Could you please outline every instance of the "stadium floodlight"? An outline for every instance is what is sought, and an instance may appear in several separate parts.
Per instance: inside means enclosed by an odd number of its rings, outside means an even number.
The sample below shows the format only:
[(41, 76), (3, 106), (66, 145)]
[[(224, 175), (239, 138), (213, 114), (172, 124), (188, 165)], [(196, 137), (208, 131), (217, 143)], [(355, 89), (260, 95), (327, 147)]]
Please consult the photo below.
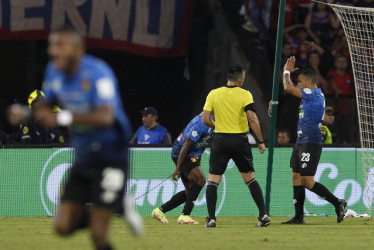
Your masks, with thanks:
[(362, 151), (362, 160), (365, 183), (365, 187), (363, 200), (370, 216), (374, 209), (374, 131), (374, 8), (365, 8), (333, 4), (327, 4), (334, 10), (340, 21), (344, 30), (348, 42), (354, 77), (358, 115), (360, 135)]

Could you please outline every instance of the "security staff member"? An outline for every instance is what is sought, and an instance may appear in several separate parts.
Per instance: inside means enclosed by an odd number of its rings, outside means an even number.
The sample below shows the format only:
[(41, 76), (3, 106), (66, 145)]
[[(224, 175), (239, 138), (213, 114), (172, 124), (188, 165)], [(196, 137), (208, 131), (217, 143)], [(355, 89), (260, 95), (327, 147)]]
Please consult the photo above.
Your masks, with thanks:
[(333, 143), (336, 136), (336, 134), (331, 131), (331, 126), (334, 122), (335, 116), (334, 117), (335, 112), (333, 108), (334, 107), (328, 106), (325, 109), (325, 115), (324, 113), (323, 123), (321, 127), (321, 131), (323, 138), (323, 144), (331, 144)]
[[(20, 142), (23, 144), (41, 144), (60, 143), (64, 143), (64, 137), (59, 129), (55, 129), (42, 127), (37, 121), (33, 120), (34, 121), (29, 121), (20, 125)], [(28, 99), (29, 107), (31, 110), (34, 104), (38, 101), (45, 98), (45, 94), (39, 90), (34, 90), (30, 95)], [(57, 112), (60, 110), (58, 106), (54, 106), (53, 111)]]
[(153, 107), (147, 107), (141, 111), (142, 117), (143, 126), (139, 127), (138, 129), (130, 141), (131, 144), (162, 144), (171, 145), (172, 143), (170, 134), (167, 129), (159, 124), (158, 119), (158, 111)]
[[(227, 77), (228, 81), (226, 86), (212, 90), (207, 97), (205, 105), (203, 109), (203, 122), (209, 126), (215, 128), (215, 134), (211, 143), (210, 164), (208, 183), (206, 193), (207, 204), (209, 216), (206, 218), (207, 222), (207, 227), (216, 227), (216, 221), (215, 213), (217, 197), (217, 188), (226, 169), (229, 160), (233, 159), (244, 181), (250, 190), (252, 196), (259, 210), (259, 220), (256, 226), (261, 227), (269, 226), (270, 221), (266, 213), (262, 191), (260, 186), (254, 177), (253, 159), (250, 145), (246, 136), (246, 134), (249, 130), (247, 119), (255, 135), (259, 141), (259, 150), (262, 154), (266, 150), (260, 126), (256, 113), (255, 105), (252, 96), (250, 92), (241, 88), (244, 82), (245, 72), (241, 66), (235, 66), (230, 68)], [(215, 123), (210, 117), (214, 111)]]

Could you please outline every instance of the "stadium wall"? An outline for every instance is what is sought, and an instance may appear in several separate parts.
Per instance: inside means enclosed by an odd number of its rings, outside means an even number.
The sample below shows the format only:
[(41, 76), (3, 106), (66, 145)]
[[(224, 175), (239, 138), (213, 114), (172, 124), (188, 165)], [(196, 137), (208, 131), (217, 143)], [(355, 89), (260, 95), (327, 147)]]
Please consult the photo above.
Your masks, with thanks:
[[(74, 150), (70, 148), (0, 148), (0, 216), (17, 216), (21, 217), (34, 216), (50, 216), (54, 215), (64, 181), (74, 159)], [(169, 178), (175, 167), (170, 158), (171, 148), (131, 148), (131, 163), (132, 167), (130, 176), (129, 189), (134, 196), (136, 205), (143, 216), (149, 216), (154, 208), (169, 200), (175, 193), (184, 189), (181, 182), (176, 183)], [(350, 208), (359, 213), (364, 213), (366, 208), (364, 178), (362, 173), (361, 150), (357, 148), (324, 148), (316, 176), (316, 180), (324, 184), (336, 195), (347, 200)], [(218, 190), (217, 214), (221, 216), (240, 216), (257, 215), (257, 209), (252, 199), (248, 189), (244, 184), (233, 162), (230, 162)], [(288, 162), (293, 148), (275, 148), (270, 213), (274, 216), (285, 216), (294, 214), (293, 205), (291, 173)], [(322, 214), (335, 215), (333, 207), (324, 200), (307, 191), (305, 205), (305, 213), (318, 215)], [(267, 153), (261, 155), (255, 147), (253, 151), (256, 178), (264, 190), (266, 178)], [(205, 216), (207, 212), (205, 201), (205, 187), (197, 200), (192, 216)], [(202, 166), (205, 174), (208, 175), (209, 150), (205, 151), (202, 160)], [(180, 215), (182, 208), (178, 208), (167, 215)]]

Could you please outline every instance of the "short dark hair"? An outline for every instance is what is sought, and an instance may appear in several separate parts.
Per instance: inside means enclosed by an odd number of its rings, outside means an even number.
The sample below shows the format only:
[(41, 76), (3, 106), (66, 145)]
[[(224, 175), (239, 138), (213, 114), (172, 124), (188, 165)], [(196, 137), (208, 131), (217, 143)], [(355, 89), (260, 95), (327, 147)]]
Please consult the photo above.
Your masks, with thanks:
[(337, 54), (334, 58), (334, 63), (340, 58), (345, 58), (346, 60), (346, 57), (342, 54)]
[(244, 70), (240, 65), (237, 65), (230, 67), (227, 75), (227, 80), (231, 81), (235, 81), (239, 78), (243, 76)]
[(317, 77), (315, 71), (311, 68), (307, 68), (300, 70), (298, 73), (298, 75), (302, 74), (304, 77), (305, 78), (309, 79), (310, 80), (315, 83), (316, 83), (317, 79)]
[(277, 135), (280, 133), (286, 133), (289, 138), (291, 138), (291, 135), (289, 129), (285, 128), (280, 128), (279, 130), (278, 128)]
[(69, 25), (67, 24), (57, 29), (51, 30), (51, 33), (55, 33), (59, 34), (63, 33), (68, 34), (75, 38), (75, 42), (83, 45), (84, 47), (84, 40), (81, 34), (71, 25)]

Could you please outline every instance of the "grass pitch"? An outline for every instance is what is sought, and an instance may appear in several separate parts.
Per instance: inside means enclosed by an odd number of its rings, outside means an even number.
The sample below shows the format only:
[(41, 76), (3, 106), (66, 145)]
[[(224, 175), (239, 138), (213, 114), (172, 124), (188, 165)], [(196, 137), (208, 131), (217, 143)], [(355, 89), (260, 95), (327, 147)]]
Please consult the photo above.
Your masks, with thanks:
[[(374, 249), (374, 218), (345, 218), (341, 224), (336, 224), (336, 217), (306, 217), (306, 225), (280, 225), (281, 222), (290, 219), (285, 217), (271, 217), (272, 223), (268, 228), (254, 228), (257, 221), (257, 217), (217, 217), (217, 228), (205, 228), (204, 217), (193, 217), (202, 224), (196, 225), (180, 225), (176, 223), (177, 217), (168, 217), (170, 224), (162, 224), (158, 221), (150, 217), (144, 218), (146, 226), (146, 232), (144, 236), (139, 238), (133, 238), (121, 218), (113, 218), (110, 234), (111, 240), (115, 249), (231, 249), (329, 249)], [(16, 218), (2, 217), (0, 221), (0, 249), (93, 249), (88, 231), (82, 230), (67, 238), (57, 236), (52, 229), (53, 225), (53, 218), (48, 217)]]

